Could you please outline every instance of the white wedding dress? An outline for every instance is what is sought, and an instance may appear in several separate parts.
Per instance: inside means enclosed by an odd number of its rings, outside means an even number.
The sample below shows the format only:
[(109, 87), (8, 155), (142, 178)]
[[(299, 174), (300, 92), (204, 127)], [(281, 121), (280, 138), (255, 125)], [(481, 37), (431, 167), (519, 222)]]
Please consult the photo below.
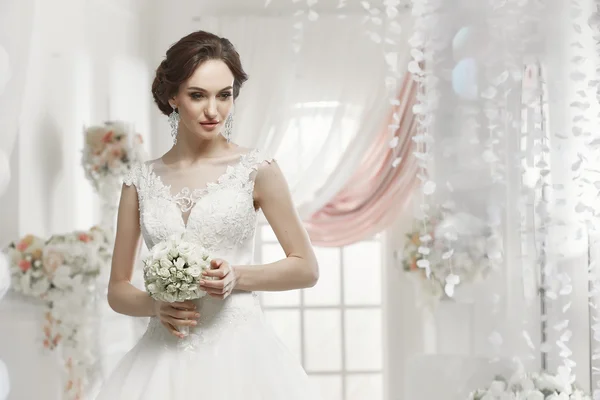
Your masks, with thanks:
[[(190, 335), (181, 340), (168, 332), (156, 318), (151, 318), (147, 331), (136, 345), (121, 361), (101, 389), (98, 400), (173, 400), (178, 399), (235, 400), (313, 400), (318, 399), (304, 370), (279, 339), (265, 320), (256, 293), (235, 291), (225, 301), (208, 296), (195, 301), (201, 317), (197, 326), (190, 329)], [(209, 162), (185, 171), (176, 170), (164, 164), (160, 159), (136, 166), (125, 179), (125, 185), (135, 185), (139, 201), (141, 232), (148, 248), (176, 233), (183, 233), (188, 239), (206, 247), (214, 258), (222, 258), (234, 265), (252, 265), (257, 214), (253, 200), (254, 176), (259, 164), (272, 161), (255, 150), (224, 160)]]

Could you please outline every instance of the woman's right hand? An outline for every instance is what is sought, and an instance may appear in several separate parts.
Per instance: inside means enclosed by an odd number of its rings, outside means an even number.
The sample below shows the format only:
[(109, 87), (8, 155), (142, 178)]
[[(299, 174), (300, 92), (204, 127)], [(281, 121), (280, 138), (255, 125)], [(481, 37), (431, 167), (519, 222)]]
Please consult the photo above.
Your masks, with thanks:
[(177, 330), (177, 326), (196, 326), (200, 315), (196, 310), (195, 304), (191, 301), (177, 302), (171, 303), (155, 300), (154, 307), (154, 315), (159, 318), (161, 322), (167, 329), (170, 333), (182, 339), (185, 335), (181, 332)]

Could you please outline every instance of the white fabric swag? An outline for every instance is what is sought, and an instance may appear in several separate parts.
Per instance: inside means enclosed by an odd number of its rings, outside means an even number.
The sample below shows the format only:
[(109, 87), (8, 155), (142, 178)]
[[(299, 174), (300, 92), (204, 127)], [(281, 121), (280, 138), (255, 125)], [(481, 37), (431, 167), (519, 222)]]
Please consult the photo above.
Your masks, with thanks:
[[(365, 34), (366, 30), (362, 25), (362, 16), (354, 15), (342, 19), (333, 15), (323, 15), (315, 22), (304, 21), (299, 53), (293, 50), (294, 38), (299, 32), (294, 26), (299, 20), (293, 17), (203, 17), (198, 28), (226, 37), (236, 46), (250, 79), (243, 88), (236, 105), (234, 140), (241, 145), (263, 149), (276, 157), (288, 180), (301, 217), (305, 219), (325, 205), (345, 184), (358, 165), (369, 145), (383, 125), (389, 106), (390, 95), (385, 86), (386, 68), (383, 45), (375, 43)], [(411, 29), (404, 29), (398, 45), (399, 77), (404, 71), (404, 61), (408, 52), (407, 38)], [(408, 13), (401, 18), (408, 24), (410, 20)]]

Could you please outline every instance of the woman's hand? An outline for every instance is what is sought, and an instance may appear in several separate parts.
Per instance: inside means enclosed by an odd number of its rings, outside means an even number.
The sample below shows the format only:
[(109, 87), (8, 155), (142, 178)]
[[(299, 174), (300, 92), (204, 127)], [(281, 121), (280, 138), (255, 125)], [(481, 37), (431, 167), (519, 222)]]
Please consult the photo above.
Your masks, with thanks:
[(221, 259), (215, 259), (211, 261), (211, 269), (202, 273), (205, 278), (211, 277), (217, 279), (213, 280), (209, 279), (200, 281), (200, 288), (206, 291), (210, 296), (222, 299), (228, 297), (236, 286), (237, 280), (235, 273), (232, 267), (228, 262)]
[(159, 318), (161, 322), (167, 329), (170, 333), (182, 339), (185, 335), (177, 330), (177, 326), (196, 326), (200, 315), (196, 310), (196, 306), (193, 302), (189, 301), (169, 303), (156, 300), (154, 306), (154, 315)]

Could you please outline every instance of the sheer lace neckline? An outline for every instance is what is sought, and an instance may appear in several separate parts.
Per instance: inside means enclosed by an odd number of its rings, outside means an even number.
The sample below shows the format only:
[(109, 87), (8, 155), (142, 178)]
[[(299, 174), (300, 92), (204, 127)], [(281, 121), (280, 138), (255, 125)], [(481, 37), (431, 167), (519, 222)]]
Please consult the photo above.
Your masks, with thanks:
[[(235, 175), (236, 170), (243, 167), (247, 164), (246, 160), (255, 154), (258, 150), (251, 150), (240, 154), (238, 158), (232, 163), (228, 164), (225, 171), (214, 180), (208, 181), (204, 187), (196, 188), (191, 188), (188, 186), (183, 187), (176, 194), (172, 193), (171, 185), (165, 183), (159, 174), (154, 171), (155, 164), (159, 163), (172, 171), (178, 173), (177, 169), (166, 166), (161, 158), (148, 163), (148, 169), (151, 178), (156, 180), (159, 187), (169, 202), (178, 207), (181, 213), (181, 222), (184, 228), (187, 229), (188, 222), (197, 202), (214, 190), (218, 188), (226, 182), (230, 181)], [(193, 171), (197, 167), (192, 167), (188, 169), (184, 171)]]

